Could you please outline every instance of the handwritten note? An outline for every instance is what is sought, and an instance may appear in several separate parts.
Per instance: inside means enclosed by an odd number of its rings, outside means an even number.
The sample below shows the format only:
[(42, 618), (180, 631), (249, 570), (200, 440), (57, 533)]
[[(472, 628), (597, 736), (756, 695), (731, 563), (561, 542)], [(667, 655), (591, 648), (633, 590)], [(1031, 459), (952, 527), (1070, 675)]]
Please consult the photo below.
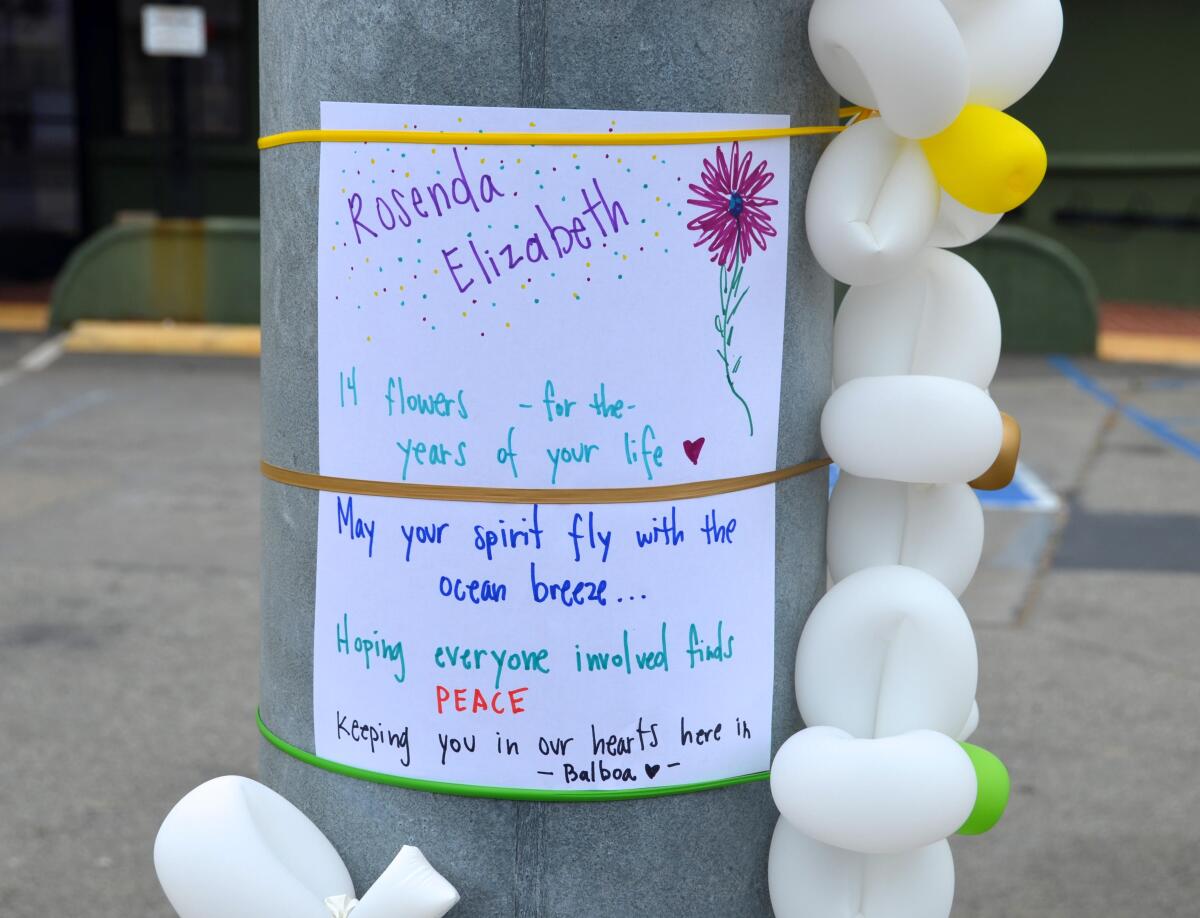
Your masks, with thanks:
[[(788, 145), (782, 140), (696, 145), (488, 146), (489, 131), (638, 132), (784, 126), (782, 116), (536, 110), (324, 103), (322, 127), (478, 133), (478, 142), (326, 144), (322, 148), (318, 242), (320, 470), (324, 475), (403, 482), (525, 488), (623, 488), (673, 484), (751, 474), (775, 468), (787, 241)], [(546, 791), (659, 789), (756, 773), (769, 768), (773, 656), (775, 507), (773, 488), (763, 488), (702, 499), (636, 504), (483, 504), (321, 493), (314, 649), (314, 720), (317, 754), (343, 763), (415, 779)]]

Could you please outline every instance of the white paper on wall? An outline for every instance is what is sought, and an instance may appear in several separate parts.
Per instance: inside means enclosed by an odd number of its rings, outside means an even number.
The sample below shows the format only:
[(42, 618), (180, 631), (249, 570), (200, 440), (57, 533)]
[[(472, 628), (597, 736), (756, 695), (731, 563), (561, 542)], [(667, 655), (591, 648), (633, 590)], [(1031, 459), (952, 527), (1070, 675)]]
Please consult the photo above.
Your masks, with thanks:
[[(487, 131), (640, 132), (787, 126), (785, 116), (612, 112), (324, 103), (322, 128), (481, 132), (479, 144), (322, 144), (318, 241), (320, 470), (323, 475), (399, 482), (522, 488), (619, 488), (664, 485), (752, 474), (775, 469), (786, 270), (789, 152), (787, 140), (695, 145), (601, 146), (486, 146)], [(349, 765), (415, 779), (530, 790), (648, 791), (757, 773), (769, 768), (773, 659), (775, 502), (770, 486), (703, 499), (634, 504), (491, 504), (320, 494), (314, 657), (314, 723), (317, 754)]]

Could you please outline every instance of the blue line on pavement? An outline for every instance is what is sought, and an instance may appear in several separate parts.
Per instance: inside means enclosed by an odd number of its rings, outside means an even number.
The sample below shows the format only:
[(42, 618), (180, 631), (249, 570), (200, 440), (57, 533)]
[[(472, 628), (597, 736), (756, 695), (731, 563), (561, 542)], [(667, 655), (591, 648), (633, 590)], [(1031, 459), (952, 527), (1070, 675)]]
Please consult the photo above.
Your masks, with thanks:
[(109, 400), (112, 396), (108, 390), (97, 389), (92, 390), (49, 411), (29, 423), (5, 432), (0, 432), (0, 450), (14, 446), (36, 433), (70, 417)]
[(1115, 410), (1153, 436), (1200, 462), (1200, 443), (1182, 435), (1169, 424), (1121, 401), (1118, 397), (1103, 387), (1098, 381), (1082, 370), (1070, 359), (1060, 354), (1047, 359), (1050, 365), (1103, 404)]

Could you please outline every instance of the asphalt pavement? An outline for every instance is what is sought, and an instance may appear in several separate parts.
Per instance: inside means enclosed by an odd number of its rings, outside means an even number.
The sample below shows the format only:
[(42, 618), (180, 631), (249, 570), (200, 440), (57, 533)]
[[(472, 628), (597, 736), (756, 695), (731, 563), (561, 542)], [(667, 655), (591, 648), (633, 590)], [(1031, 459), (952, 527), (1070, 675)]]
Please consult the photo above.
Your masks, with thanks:
[[(0, 334), (0, 914), (12, 918), (170, 916), (150, 863), (154, 833), (169, 807), (191, 787), (218, 774), (255, 772), (259, 581), (259, 364), (253, 359), (64, 354), (45, 335)], [(956, 916), (1060, 918), (1200, 915), (1200, 779), (1200, 607), (1200, 370), (1006, 356), (993, 389), (994, 399), (1023, 425), (1022, 474), (1014, 493), (988, 504), (986, 557), (963, 601), (975, 626), (981, 661), (979, 742), (1009, 765), (1015, 791), (1006, 819), (988, 836), (953, 839), (958, 881)]]

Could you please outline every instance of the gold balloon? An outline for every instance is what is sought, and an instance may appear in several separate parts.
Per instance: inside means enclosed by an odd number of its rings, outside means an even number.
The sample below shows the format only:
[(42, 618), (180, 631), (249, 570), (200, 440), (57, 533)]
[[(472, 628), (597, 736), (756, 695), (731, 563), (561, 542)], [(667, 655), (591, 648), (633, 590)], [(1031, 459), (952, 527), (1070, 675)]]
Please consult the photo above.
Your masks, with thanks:
[(1021, 432), (1018, 422), (1008, 414), (1001, 412), (1003, 427), (1002, 443), (997, 457), (987, 471), (969, 483), (973, 489), (993, 491), (1005, 488), (1013, 479), (1018, 459), (1021, 439)]

